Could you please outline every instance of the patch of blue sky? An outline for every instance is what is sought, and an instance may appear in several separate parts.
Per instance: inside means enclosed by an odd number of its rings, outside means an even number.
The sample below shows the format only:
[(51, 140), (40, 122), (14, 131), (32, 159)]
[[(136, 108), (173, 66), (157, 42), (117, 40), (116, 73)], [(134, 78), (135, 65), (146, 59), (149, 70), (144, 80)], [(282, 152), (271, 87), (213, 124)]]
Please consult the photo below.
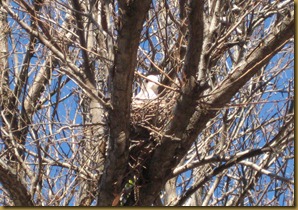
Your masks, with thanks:
[(10, 1), (10, 3), (12, 10), (16, 13), (18, 13), (18, 17), (20, 17), (20, 19), (24, 19), (25, 16), (27, 16), (28, 18), (29, 14), (23, 12), (23, 10), (20, 6), (17, 1)]
[[(74, 175), (69, 173), (70, 172), (66, 169), (61, 170), (61, 166), (50, 166), (51, 168), (51, 172), (52, 173), (48, 174), (47, 178), (43, 180), (43, 184), (42, 193), (44, 197), (45, 198), (50, 199), (52, 199), (47, 201), (48, 205), (54, 205), (54, 201), (56, 201), (64, 191), (64, 186), (68, 186), (71, 188), (67, 190), (71, 190), (74, 186), (73, 186), (75, 179), (76, 179)], [(61, 205), (66, 204), (66, 199), (64, 198), (64, 199), (59, 201), (60, 206)], [(54, 196), (48, 197), (49, 193), (50, 191), (51, 193), (49, 194), (56, 195)], [(57, 180), (58, 177), (58, 182)]]
[(180, 174), (177, 178), (176, 185), (177, 185), (176, 192), (178, 196), (183, 194), (181, 193), (186, 191), (185, 190), (189, 189), (193, 184), (193, 180), (192, 176), (193, 170), (189, 170), (185, 172)]
[[(272, 182), (268, 188), (268, 191), (266, 195), (266, 199), (272, 201), (269, 203), (274, 206), (279, 205), (285, 202), (281, 202), (283, 199), (285, 194), (281, 192), (283, 191), (282, 190), (278, 190), (282, 187), (281, 185), (282, 183), (280, 181), (276, 180)], [(264, 176), (265, 178), (263, 179), (269, 179), (265, 176)], [(268, 180), (267, 182), (269, 182)]]
[(266, 18), (264, 22), (264, 29), (266, 30), (270, 30), (270, 29), (275, 21), (276, 21), (277, 16), (275, 16), (277, 15), (273, 13), (268, 16)]
[(293, 80), (294, 76), (294, 71), (292, 67), (288, 69), (281, 72), (280, 73), (277, 77), (273, 78), (272, 79), (271, 85), (267, 85), (267, 88), (261, 99), (267, 102), (262, 105), (262, 110), (265, 110), (264, 111), (260, 113), (262, 118), (270, 119), (277, 112), (281, 113), (286, 110), (284, 109), (286, 108), (285, 103), (287, 103), (289, 98), (293, 98), (294, 88)]
[(226, 53), (227, 57), (225, 61), (225, 66), (229, 73), (231, 71), (233, 62), (232, 61), (232, 60), (228, 53)]

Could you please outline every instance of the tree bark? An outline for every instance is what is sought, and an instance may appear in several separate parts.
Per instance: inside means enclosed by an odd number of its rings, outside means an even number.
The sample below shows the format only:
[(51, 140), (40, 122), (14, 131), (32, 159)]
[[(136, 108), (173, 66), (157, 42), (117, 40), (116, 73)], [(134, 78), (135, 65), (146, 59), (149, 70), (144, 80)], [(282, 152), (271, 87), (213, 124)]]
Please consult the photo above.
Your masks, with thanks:
[(123, 185), (123, 180), (127, 168), (129, 148), (130, 111), (132, 92), (132, 86), (136, 64), (136, 57), (143, 23), (150, 6), (151, 0), (139, 1), (135, 0), (128, 3), (125, 1), (119, 1), (119, 10), (120, 12), (118, 30), (119, 35), (118, 36), (115, 52), (115, 57), (114, 66), (111, 73), (111, 103), (112, 107), (109, 113), (110, 134), (107, 147), (107, 154), (104, 172), (100, 180), (99, 189), (98, 205), (101, 206), (118, 205), (119, 202), (114, 200), (120, 197), (121, 189)]
[(3, 163), (0, 163), (0, 181), (9, 194), (15, 206), (35, 206), (32, 196), (30, 195), (28, 189), (27, 191), (25, 180), (18, 174), (16, 170), (12, 169), (8, 170), (7, 165), (6, 167), (1, 164)]

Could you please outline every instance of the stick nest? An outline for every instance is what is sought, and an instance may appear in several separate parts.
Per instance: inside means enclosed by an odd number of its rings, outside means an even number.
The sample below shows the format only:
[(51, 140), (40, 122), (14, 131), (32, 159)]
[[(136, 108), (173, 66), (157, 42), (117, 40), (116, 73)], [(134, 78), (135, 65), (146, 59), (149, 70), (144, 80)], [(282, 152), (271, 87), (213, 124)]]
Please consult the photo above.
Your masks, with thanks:
[(134, 100), (132, 104), (131, 121), (131, 126), (134, 128), (135, 132), (142, 136), (142, 130), (144, 133), (146, 129), (149, 134), (155, 138), (162, 135), (161, 132), (167, 125), (171, 119), (171, 115), (174, 104), (178, 95), (173, 92), (170, 92), (162, 97), (156, 99), (150, 100)]
[(127, 175), (127, 180), (134, 180), (134, 187), (124, 190), (122, 197), (123, 200), (134, 197), (133, 199), (136, 204), (138, 203), (138, 188), (145, 185), (144, 180), (146, 180), (146, 166), (148, 165), (147, 161), (149, 160), (152, 155), (155, 148), (158, 144), (160, 139), (161, 139), (164, 128), (167, 126), (171, 119), (171, 115), (177, 96), (175, 92), (172, 91), (167, 93), (162, 97), (156, 99), (150, 100), (139, 100), (135, 99), (132, 104), (131, 119), (131, 124), (129, 162), (129, 167)]

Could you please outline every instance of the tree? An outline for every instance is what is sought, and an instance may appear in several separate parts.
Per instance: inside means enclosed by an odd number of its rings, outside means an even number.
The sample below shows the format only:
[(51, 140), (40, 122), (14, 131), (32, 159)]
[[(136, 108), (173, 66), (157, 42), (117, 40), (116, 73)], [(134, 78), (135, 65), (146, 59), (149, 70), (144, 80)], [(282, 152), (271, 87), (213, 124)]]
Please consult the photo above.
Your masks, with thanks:
[[(1, 0), (0, 11), (0, 64), (1, 68), (0, 93), (1, 150), (0, 155), (0, 201), (2, 205), (30, 206), (47, 205), (115, 206), (144, 205), (200, 205), (229, 206), (294, 205), (294, 82), (293, 63), (294, 1), (212, 0), (170, 0), (166, 1), (146, 0), (75, 0), (69, 1), (53, 0)], [(158, 98), (135, 98), (146, 80), (154, 84)], [(149, 78), (160, 78), (157, 82)]]

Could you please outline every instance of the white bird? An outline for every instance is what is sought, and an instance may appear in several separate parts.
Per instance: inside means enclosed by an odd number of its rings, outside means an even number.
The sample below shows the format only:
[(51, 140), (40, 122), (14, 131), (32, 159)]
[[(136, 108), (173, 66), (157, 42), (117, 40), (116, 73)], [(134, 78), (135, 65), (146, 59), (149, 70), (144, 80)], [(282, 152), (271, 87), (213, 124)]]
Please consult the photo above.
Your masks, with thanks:
[(158, 76), (156, 75), (150, 75), (146, 77), (147, 79), (143, 82), (141, 86), (141, 90), (135, 97), (135, 99), (156, 99), (158, 94), (158, 85), (155, 83), (158, 82)]

